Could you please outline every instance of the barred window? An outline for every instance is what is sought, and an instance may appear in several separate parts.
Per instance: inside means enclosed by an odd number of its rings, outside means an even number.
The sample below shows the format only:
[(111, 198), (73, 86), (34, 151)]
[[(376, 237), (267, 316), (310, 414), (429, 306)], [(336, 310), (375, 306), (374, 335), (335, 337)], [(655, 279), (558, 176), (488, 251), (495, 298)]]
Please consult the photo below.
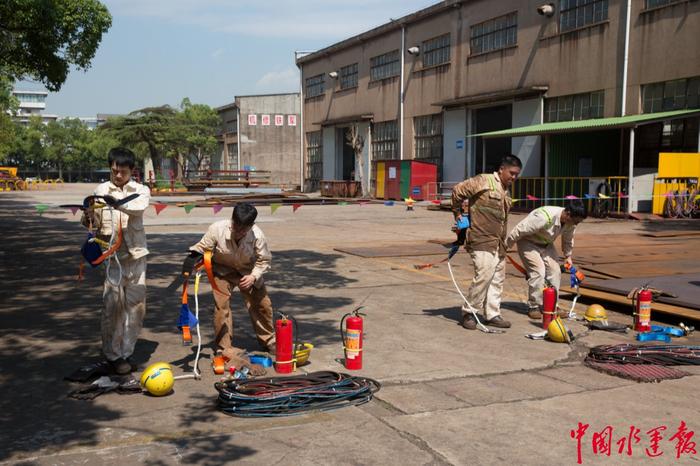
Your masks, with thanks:
[(391, 77), (400, 75), (400, 61), (399, 50), (395, 50), (385, 54), (374, 57), (370, 59), (370, 80), (373, 81), (380, 80)]
[(306, 184), (308, 189), (312, 191), (319, 189), (322, 176), (322, 131), (317, 131), (315, 132), (310, 132), (306, 134), (307, 140), (307, 161)]
[(474, 25), (470, 29), (470, 54), (473, 55), (500, 49), (517, 44), (517, 11)]
[(642, 87), (643, 109), (644, 113), (649, 113), (690, 108), (696, 108), (700, 107), (700, 77), (695, 77), (691, 78), (662, 82), (644, 85)]
[(372, 127), (372, 158), (375, 160), (383, 160), (398, 159), (398, 127), (397, 120), (391, 120), (389, 121), (374, 123)]
[(325, 90), (324, 79), (324, 74), (320, 74), (306, 79), (306, 98), (315, 97), (323, 94)]
[(423, 67), (428, 67), (450, 62), (450, 34), (448, 33), (441, 36), (422, 42), (422, 55)]
[(354, 63), (354, 64), (340, 68), (340, 89), (347, 89), (357, 87), (358, 83), (358, 63)]
[(550, 122), (580, 120), (595, 118), (602, 118), (604, 115), (604, 91), (597, 91), (595, 92), (563, 96), (545, 99), (545, 122)]
[(608, 18), (608, 0), (561, 0), (560, 7), (560, 32), (564, 32), (588, 25), (603, 21)]
[(231, 170), (238, 170), (238, 147), (237, 143), (227, 143), (228, 159), (228, 166), (224, 169)]
[(443, 143), (442, 114), (437, 114), (415, 117), (414, 119), (415, 159), (433, 163), (438, 166), (438, 174), (442, 173)]

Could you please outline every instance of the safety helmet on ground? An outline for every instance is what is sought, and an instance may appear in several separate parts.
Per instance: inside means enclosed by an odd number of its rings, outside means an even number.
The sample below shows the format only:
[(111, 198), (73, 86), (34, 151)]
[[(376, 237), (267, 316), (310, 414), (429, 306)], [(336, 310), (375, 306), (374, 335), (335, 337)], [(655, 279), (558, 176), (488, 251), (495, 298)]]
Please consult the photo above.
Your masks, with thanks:
[(561, 318), (557, 317), (558, 318), (553, 319), (548, 326), (547, 332), (547, 336), (549, 340), (556, 342), (563, 343), (570, 343), (573, 339), (573, 334), (565, 326)]
[(163, 361), (149, 365), (143, 373), (140, 380), (140, 385), (148, 391), (151, 395), (158, 396), (162, 396), (171, 392), (174, 384), (174, 379), (171, 366)]
[(602, 305), (598, 304), (591, 304), (587, 309), (584, 315), (584, 319), (587, 321), (603, 321), (607, 320), (607, 313), (605, 309)]

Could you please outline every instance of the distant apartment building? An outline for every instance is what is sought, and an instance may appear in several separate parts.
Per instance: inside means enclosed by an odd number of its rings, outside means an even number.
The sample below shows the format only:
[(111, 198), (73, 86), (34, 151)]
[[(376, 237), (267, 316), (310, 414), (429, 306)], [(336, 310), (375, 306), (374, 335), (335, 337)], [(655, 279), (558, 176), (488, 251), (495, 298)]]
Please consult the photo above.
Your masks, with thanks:
[(292, 187), (301, 185), (300, 137), (301, 131), (299, 120), (300, 102), (298, 93), (237, 96), (232, 103), (216, 108), (221, 120), (221, 132), (218, 136), (220, 143), (220, 157), (211, 163), (211, 169), (230, 170), (240, 170), (249, 169), (270, 171), (270, 184)]
[[(524, 161), (524, 177), (627, 177), (632, 209), (638, 209), (637, 200), (649, 197), (659, 152), (697, 151), (700, 107), (700, 0), (498, 0), (447, 0), (296, 59), (302, 75), (304, 181), (307, 189), (317, 189), (322, 179), (358, 179), (353, 153), (345, 137), (351, 125), (357, 125), (366, 140), (364, 151), (366, 177), (373, 180), (372, 161), (396, 159), (417, 159), (437, 164), (441, 181), (456, 182), (474, 174), (495, 170), (502, 155), (513, 153)], [(699, 110), (671, 115), (665, 111)], [(561, 123), (559, 130), (545, 123)], [(629, 119), (610, 120), (625, 115)]]
[(57, 120), (58, 116), (44, 113), (46, 106), (46, 99), (48, 95), (48, 91), (33, 91), (13, 90), (12, 94), (19, 102), (19, 107), (14, 117), (19, 122), (24, 125), (28, 124), (30, 116), (40, 116), (45, 124), (46, 123)]

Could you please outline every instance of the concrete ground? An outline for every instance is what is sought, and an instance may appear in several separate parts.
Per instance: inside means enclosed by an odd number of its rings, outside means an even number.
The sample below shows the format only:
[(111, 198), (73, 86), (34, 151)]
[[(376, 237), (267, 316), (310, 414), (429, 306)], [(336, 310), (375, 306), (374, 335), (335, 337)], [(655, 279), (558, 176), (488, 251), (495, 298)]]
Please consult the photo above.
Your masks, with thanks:
[[(690, 443), (678, 459), (674, 435), (683, 421), (691, 432), (700, 428), (700, 407), (694, 400), (700, 380), (700, 368), (685, 368), (691, 375), (677, 380), (645, 385), (599, 373), (581, 364), (591, 346), (633, 341), (632, 336), (588, 331), (581, 323), (566, 321), (577, 338), (572, 346), (523, 338), (539, 328), (525, 316), (526, 283), (509, 265), (502, 313), (514, 326), (500, 336), (464, 330), (458, 323), (461, 303), (444, 265), (417, 271), (412, 265), (440, 260), (440, 255), (367, 259), (336, 252), (336, 247), (398, 245), (413, 249), (434, 238), (450, 240), (450, 214), (420, 208), (408, 213), (402, 205), (304, 206), (295, 213), (285, 206), (271, 216), (269, 207), (260, 207), (259, 226), (264, 230), (273, 252), (273, 269), (266, 277), (274, 307), (299, 319), (301, 338), (315, 344), (310, 363), (298, 371), (343, 370), (338, 326), (341, 316), (362, 302), (366, 307), (364, 369), (358, 373), (379, 380), (383, 386), (373, 401), (363, 406), (287, 418), (245, 419), (226, 416), (216, 410), (215, 376), (210, 370), (208, 347), (200, 364), (204, 379), (177, 381), (174, 393), (163, 398), (109, 393), (91, 401), (76, 401), (65, 396), (74, 387), (62, 378), (84, 363), (98, 359), (102, 270), (89, 270), (82, 284), (75, 281), (84, 229), (69, 211), (52, 209), (38, 216), (34, 204), (79, 203), (93, 185), (66, 185), (47, 191), (0, 193), (2, 296), (0, 354), (0, 462), (19, 464), (222, 464), (236, 461), (242, 464), (514, 464), (577, 463), (578, 451), (572, 433), (580, 424), (589, 425), (581, 441), (582, 464), (696, 464), (699, 460)], [(197, 241), (212, 221), (229, 217), (230, 207), (214, 215), (211, 209), (197, 208), (186, 214), (183, 208), (170, 207), (157, 216), (152, 208), (144, 215), (149, 242), (148, 311), (136, 354), (141, 370), (148, 362), (168, 361), (177, 373), (192, 370), (193, 350), (182, 346), (176, 327), (180, 307), (178, 294), (164, 291), (178, 272), (187, 247)], [(605, 236), (667, 226), (630, 221), (589, 219), (580, 226), (579, 235)], [(234, 311), (235, 344), (256, 350), (252, 329), (239, 298)], [(211, 342), (211, 293), (205, 284), (200, 299), (205, 344)], [(462, 289), (466, 289), (473, 271), (467, 254), (462, 252), (453, 261)], [(592, 438), (612, 426), (612, 449), (609, 455), (594, 452)], [(649, 430), (666, 425), (659, 447), (662, 457), (651, 458)], [(630, 315), (614, 312), (610, 320), (629, 323)], [(631, 455), (627, 455), (631, 426), (639, 430), (638, 441), (632, 436)], [(697, 339), (680, 339), (676, 342), (697, 344)], [(698, 228), (674, 222), (673, 228)], [(512, 225), (523, 216), (512, 215)]]

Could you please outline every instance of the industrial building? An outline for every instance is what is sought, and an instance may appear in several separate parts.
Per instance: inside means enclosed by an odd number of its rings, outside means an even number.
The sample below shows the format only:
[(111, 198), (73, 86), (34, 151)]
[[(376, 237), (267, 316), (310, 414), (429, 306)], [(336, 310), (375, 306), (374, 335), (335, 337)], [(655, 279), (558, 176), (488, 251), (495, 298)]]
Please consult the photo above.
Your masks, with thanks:
[[(700, 0), (562, 0), (549, 2), (524, 0), (447, 0), (296, 59), (301, 73), (304, 176), (306, 190), (318, 189), (321, 180), (361, 179), (346, 134), (355, 125), (364, 137), (364, 179), (375, 185), (377, 176), (372, 169), (378, 160), (415, 159), (437, 164), (439, 181), (450, 183), (495, 168), (503, 154), (517, 154), (524, 162), (523, 178), (515, 188), (542, 196), (583, 194), (606, 180), (614, 185), (613, 190), (630, 196), (625, 210), (649, 210), (659, 152), (698, 152), (698, 123), (700, 112)], [(556, 184), (556, 180), (577, 185), (575, 192)]]
[(250, 170), (270, 172), (269, 184), (293, 188), (301, 185), (301, 165), (299, 155), (301, 141), (299, 117), (300, 111), (299, 93), (237, 96), (232, 103), (216, 108), (221, 120), (221, 132), (217, 136), (220, 142), (220, 158), (211, 162), (211, 170)]

